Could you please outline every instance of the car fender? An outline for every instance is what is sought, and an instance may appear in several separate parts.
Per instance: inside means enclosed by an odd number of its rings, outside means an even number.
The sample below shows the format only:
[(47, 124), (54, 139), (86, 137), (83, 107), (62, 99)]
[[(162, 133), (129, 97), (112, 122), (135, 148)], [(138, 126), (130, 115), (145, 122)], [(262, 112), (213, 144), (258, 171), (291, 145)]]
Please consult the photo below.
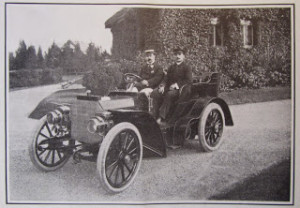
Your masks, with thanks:
[(226, 102), (222, 99), (218, 97), (201, 97), (203, 98), (198, 98), (193, 104), (190, 111), (188, 112), (186, 116), (182, 117), (175, 122), (173, 132), (173, 143), (176, 144), (182, 145), (183, 142), (186, 135), (186, 133), (189, 127), (192, 127), (192, 123), (197, 122), (200, 118), (204, 109), (208, 104), (212, 103), (216, 103), (221, 106), (222, 109), (224, 114), (225, 120), (225, 125), (228, 126), (233, 126), (233, 121), (229, 107)]
[(213, 103), (217, 103), (222, 109), (224, 114), (225, 120), (225, 125), (228, 126), (232, 126), (234, 125), (231, 113), (228, 105), (222, 98), (216, 97), (203, 97), (205, 98), (200, 98), (196, 101), (191, 110), (189, 113), (189, 117), (194, 118), (200, 118), (201, 114), (203, 110), (208, 104)]
[(63, 105), (67, 105), (69, 106), (75, 103), (77, 95), (86, 91), (86, 90), (82, 88), (80, 89), (74, 89), (60, 90), (53, 93), (45, 98), (41, 101), (39, 103), (35, 108), (29, 115), (28, 117), (32, 119), (36, 119), (39, 120), (49, 112), (56, 109), (58, 106)]
[(112, 118), (115, 124), (122, 122), (129, 122), (136, 126), (141, 134), (143, 143), (144, 151), (144, 157), (153, 156), (166, 157), (166, 144), (162, 133), (159, 126), (153, 116), (147, 112), (139, 110), (127, 109), (110, 110), (112, 113)]

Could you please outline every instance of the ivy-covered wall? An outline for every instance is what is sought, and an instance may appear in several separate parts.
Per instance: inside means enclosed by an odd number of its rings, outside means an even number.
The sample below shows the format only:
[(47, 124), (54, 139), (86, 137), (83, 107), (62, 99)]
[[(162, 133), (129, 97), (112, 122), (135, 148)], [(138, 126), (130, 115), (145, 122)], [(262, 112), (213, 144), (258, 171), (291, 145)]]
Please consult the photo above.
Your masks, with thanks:
[[(166, 68), (172, 63), (173, 54), (172, 51), (176, 45), (182, 45), (188, 48), (187, 60), (192, 67), (194, 74), (199, 74), (204, 71), (218, 71), (223, 73), (226, 87), (232, 88), (241, 87), (245, 87), (256, 88), (264, 86), (285, 85), (290, 85), (291, 59), (291, 25), (290, 8), (261, 8), (239, 9), (150, 9), (135, 8), (129, 11), (132, 15), (122, 16), (123, 20), (121, 24), (117, 22), (111, 25), (114, 40), (113, 45), (112, 55), (116, 57), (141, 61), (140, 53), (145, 47), (154, 46), (158, 52), (157, 60)], [(243, 44), (243, 30), (241, 24), (241, 20), (250, 20), (253, 27), (253, 46), (245, 48)], [(211, 22), (212, 18), (218, 18), (222, 26), (223, 44), (218, 46), (212, 46), (213, 28)]]

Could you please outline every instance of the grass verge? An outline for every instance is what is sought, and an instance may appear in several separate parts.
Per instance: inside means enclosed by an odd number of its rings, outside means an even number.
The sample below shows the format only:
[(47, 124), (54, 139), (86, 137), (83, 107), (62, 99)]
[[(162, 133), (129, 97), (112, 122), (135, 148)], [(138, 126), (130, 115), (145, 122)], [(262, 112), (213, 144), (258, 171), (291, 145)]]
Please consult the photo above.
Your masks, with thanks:
[(230, 92), (223, 92), (218, 95), (225, 100), (229, 105), (237, 104), (252, 103), (263, 102), (279, 100), (287, 99), (291, 99), (291, 88), (289, 87), (274, 87), (270, 88), (252, 89), (242, 89), (234, 90)]

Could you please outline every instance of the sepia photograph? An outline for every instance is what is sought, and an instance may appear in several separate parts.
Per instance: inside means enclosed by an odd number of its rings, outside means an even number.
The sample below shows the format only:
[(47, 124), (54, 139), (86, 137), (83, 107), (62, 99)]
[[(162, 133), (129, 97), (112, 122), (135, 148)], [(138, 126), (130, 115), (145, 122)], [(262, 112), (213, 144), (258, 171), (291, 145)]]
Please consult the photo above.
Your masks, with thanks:
[(189, 1), (184, 3), (177, 1), (110, 2), (96, 1), (89, 2), (75, 1), (28, 2), (24, 1), (3, 1), (4, 56), (3, 85), (4, 99), (3, 130), (3, 187), (0, 192), (3, 196), (3, 206), (58, 206), (149, 207), (224, 207), (294, 207), (296, 198), (296, 119), (296, 31), (296, 6), (294, 1), (260, 3), (256, 2), (236, 3), (228, 2), (216, 3)]

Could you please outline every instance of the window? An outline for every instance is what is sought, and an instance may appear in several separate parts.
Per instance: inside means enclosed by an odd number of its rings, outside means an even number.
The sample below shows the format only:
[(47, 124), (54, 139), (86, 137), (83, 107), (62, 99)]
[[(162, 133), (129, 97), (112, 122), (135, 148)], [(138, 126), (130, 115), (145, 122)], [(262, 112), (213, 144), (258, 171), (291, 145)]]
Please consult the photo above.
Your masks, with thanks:
[(224, 38), (223, 25), (220, 23), (219, 18), (212, 18), (211, 21), (212, 28), (211, 39), (211, 45), (216, 46), (223, 46), (224, 40)]
[(251, 48), (253, 45), (253, 23), (252, 25), (251, 21), (242, 19), (240, 22), (241, 22), (242, 30), (243, 40), (243, 44), (244, 48)]

